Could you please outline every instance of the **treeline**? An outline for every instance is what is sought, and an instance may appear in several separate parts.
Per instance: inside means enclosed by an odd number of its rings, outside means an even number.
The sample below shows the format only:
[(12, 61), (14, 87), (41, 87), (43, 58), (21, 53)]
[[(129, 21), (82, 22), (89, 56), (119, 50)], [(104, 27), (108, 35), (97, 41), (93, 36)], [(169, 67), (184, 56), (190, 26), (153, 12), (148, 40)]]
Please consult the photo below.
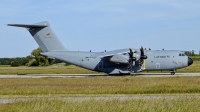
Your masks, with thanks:
[(188, 56), (199, 56), (199, 54), (195, 54), (194, 51), (194, 50), (190, 51), (185, 51), (185, 54)]
[(0, 58), (0, 65), (10, 65), (12, 61), (17, 60), (21, 65), (25, 65), (24, 64), (23, 60), (26, 58), (23, 57), (19, 57), (15, 58)]
[[(63, 62), (61, 61), (56, 59), (52, 59), (47, 57), (40, 54), (43, 51), (39, 48), (35, 49), (31, 52), (31, 55), (25, 57), (9, 58), (0, 58), (0, 65), (9, 65), (13, 67), (22, 66), (48, 66), (53, 64)], [(65, 65), (69, 65), (67, 62)]]

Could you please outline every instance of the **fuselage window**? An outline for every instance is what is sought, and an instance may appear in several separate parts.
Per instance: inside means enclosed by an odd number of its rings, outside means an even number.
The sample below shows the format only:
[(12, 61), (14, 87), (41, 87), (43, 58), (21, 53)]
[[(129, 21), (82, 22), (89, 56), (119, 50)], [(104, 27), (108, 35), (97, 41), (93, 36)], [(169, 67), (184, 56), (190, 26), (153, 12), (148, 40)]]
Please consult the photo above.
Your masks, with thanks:
[(182, 56), (185, 56), (185, 54), (182, 54)]
[(179, 56), (181, 56), (181, 53), (179, 53)]

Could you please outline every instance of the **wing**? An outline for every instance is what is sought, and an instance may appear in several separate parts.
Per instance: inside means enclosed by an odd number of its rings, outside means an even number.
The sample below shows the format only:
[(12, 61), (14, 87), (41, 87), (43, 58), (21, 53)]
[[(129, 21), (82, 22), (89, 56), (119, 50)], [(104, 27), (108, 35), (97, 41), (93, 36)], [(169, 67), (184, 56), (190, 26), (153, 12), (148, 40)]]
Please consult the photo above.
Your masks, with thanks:
[(95, 57), (104, 58), (110, 58), (114, 56), (114, 55), (123, 54), (127, 54), (129, 51), (129, 49), (118, 49), (120, 50), (116, 50), (107, 52), (103, 52), (95, 53)]

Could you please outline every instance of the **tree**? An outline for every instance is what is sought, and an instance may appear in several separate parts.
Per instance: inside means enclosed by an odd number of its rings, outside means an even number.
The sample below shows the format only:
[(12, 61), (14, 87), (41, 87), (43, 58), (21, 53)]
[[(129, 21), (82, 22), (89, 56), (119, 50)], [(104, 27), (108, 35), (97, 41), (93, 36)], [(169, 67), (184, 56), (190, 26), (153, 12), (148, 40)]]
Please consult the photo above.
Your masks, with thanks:
[[(11, 65), (12, 62), (12, 66), (22, 66), (20, 65), (29, 66), (48, 66), (54, 64), (63, 62), (63, 61), (56, 59), (49, 58), (46, 56), (44, 56), (40, 54), (43, 51), (39, 48), (35, 49), (31, 52), (31, 55), (24, 57), (8, 58), (0, 58), (0, 65)], [(68, 63), (66, 63), (66, 66), (71, 65)]]
[(39, 66), (48, 66), (49, 64), (48, 58), (47, 58), (44, 56), (40, 56), (42, 55), (38, 56), (37, 55), (36, 60), (39, 64)]
[(192, 52), (192, 56), (196, 55), (195, 54), (193, 49)]
[(26, 65), (29, 61), (29, 59), (25, 58), (23, 58), (22, 61), (22, 65)]
[(49, 61), (48, 57), (44, 56), (40, 54), (42, 52), (41, 48), (36, 48), (38, 49), (34, 49), (31, 53), (32, 58), (36, 59), (35, 60), (31, 60), (31, 63), (28, 64), (31, 66), (49, 66), (50, 64), (49, 65)]
[(12, 66), (10, 67), (16, 67), (20, 66), (20, 64), (17, 60), (13, 60), (15, 61), (12, 61), (10, 65)]
[(31, 53), (31, 56), (36, 58), (37, 57), (42, 55), (40, 53), (42, 52), (41, 48), (36, 48), (38, 49), (34, 49)]
[(16, 60), (17, 61), (21, 64), (19, 65), (24, 65), (22, 64), (23, 58), (19, 57), (16, 58), (0, 58), (0, 64), (3, 65), (10, 65), (12, 61)]
[(33, 59), (29, 60), (29, 62), (25, 65), (28, 66), (38, 66), (38, 64), (36, 60), (37, 59)]

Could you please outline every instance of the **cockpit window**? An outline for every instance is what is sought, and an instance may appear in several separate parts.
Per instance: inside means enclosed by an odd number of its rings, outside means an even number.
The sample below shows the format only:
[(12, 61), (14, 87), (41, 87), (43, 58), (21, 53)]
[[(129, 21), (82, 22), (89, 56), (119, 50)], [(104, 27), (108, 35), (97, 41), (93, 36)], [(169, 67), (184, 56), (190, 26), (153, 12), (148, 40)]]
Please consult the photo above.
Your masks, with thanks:
[(179, 53), (179, 56), (185, 56), (187, 55), (183, 53)]

